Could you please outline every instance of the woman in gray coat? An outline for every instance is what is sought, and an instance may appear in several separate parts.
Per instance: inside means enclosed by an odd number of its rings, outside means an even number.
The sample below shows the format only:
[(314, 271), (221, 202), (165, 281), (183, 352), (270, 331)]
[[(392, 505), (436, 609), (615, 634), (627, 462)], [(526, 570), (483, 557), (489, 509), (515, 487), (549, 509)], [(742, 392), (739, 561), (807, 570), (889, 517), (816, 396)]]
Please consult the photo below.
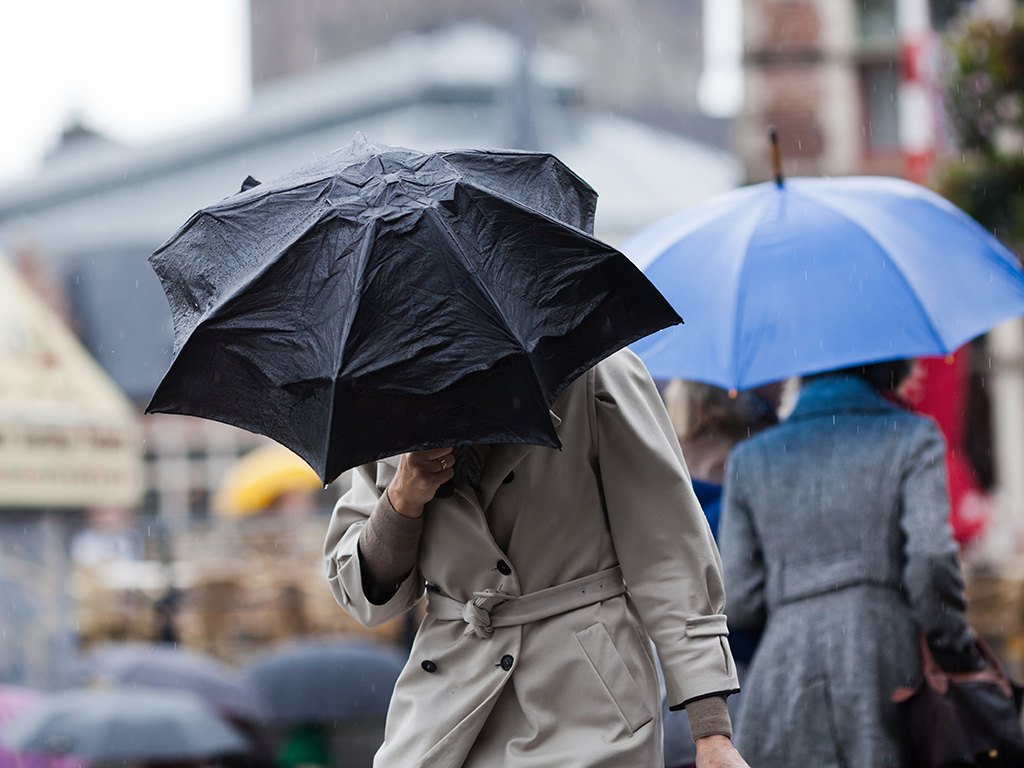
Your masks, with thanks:
[(757, 768), (804, 766), (904, 766), (899, 717), (889, 698), (894, 689), (911, 681), (919, 670), (918, 633), (924, 630), (939, 662), (948, 668), (974, 667), (977, 662), (967, 621), (956, 546), (949, 526), (943, 440), (934, 423), (903, 409), (884, 394), (897, 388), (911, 364), (901, 361), (828, 373), (804, 382), (795, 410), (785, 422), (737, 446), (728, 461), (720, 536), (731, 625), (765, 630), (744, 684), (744, 697), (737, 725), (737, 746)]

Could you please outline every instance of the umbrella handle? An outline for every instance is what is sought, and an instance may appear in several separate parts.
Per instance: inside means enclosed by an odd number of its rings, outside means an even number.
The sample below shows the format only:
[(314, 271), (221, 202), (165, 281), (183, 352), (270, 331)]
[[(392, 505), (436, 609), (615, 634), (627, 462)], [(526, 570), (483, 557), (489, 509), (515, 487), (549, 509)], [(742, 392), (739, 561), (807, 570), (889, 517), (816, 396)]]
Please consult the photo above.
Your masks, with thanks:
[(772, 158), (772, 164), (775, 181), (778, 187), (782, 188), (783, 184), (783, 180), (781, 160), (781, 156), (778, 143), (778, 135), (775, 127), (769, 127), (769, 136), (771, 144)]
[(436, 499), (442, 499), (451, 497), (454, 492), (454, 480), (449, 480), (438, 487), (433, 498)]

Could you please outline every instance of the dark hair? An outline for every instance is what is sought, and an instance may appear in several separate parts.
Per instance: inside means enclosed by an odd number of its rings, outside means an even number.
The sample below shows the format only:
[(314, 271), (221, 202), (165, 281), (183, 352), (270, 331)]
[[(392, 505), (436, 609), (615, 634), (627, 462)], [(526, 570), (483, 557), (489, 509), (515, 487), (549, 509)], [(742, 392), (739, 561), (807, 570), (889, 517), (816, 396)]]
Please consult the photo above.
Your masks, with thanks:
[(878, 392), (895, 392), (912, 372), (914, 364), (913, 359), (898, 359), (827, 371), (802, 377), (802, 381), (806, 382), (829, 377), (836, 377), (847, 378), (854, 376), (862, 379)]

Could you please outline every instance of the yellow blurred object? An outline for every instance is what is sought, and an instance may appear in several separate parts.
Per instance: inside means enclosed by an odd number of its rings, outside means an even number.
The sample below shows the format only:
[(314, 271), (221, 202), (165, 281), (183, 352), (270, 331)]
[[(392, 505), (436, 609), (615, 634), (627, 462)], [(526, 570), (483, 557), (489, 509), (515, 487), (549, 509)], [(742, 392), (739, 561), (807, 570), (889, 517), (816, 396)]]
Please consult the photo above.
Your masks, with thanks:
[(215, 514), (227, 517), (245, 517), (267, 510), (283, 495), (295, 492), (313, 492), (323, 488), (323, 483), (306, 462), (289, 450), (277, 444), (269, 444), (255, 449), (243, 456), (230, 467), (216, 490), (212, 504)]

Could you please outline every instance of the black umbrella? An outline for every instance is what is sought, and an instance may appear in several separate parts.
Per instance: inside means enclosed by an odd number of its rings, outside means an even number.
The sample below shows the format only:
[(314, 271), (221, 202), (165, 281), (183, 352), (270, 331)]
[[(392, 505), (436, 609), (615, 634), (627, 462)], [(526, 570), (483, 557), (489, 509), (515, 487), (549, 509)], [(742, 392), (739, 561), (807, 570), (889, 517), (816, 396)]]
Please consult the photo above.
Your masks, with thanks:
[(260, 721), (265, 713), (265, 704), (258, 693), (244, 679), (242, 671), (209, 656), (172, 644), (124, 643), (111, 643), (92, 649), (81, 661), (79, 666), (81, 675), (85, 680), (113, 683), (128, 687), (141, 686), (182, 689), (196, 693), (219, 712), (245, 720)]
[(247, 668), (247, 678), (251, 686), (260, 692), (268, 704), (268, 721), (280, 724), (322, 723), (382, 717), (386, 714), (395, 684), (406, 660), (405, 654), (381, 644), (339, 641), (297, 641), (273, 650), (254, 660)]
[(168, 296), (175, 327), (174, 359), (147, 410), (188, 414), (226, 422), (270, 437), (302, 456), (327, 483), (352, 466), (409, 450), (465, 443), (528, 443), (560, 447), (547, 409), (571, 380), (614, 351), (681, 318), (625, 256), (591, 236), (597, 193), (552, 155), (509, 151), (460, 151), (429, 154), (375, 144), (358, 135), (349, 145), (265, 185), (248, 180), (241, 192), (195, 214), (150, 260)]
[(108, 689), (76, 689), (50, 694), (5, 727), (0, 735), (4, 745), (17, 752), (68, 753), (99, 762), (142, 760), (167, 761), (195, 759), (244, 752), (250, 747), (241, 734), (218, 717), (213, 710), (195, 694), (178, 690), (112, 688)]

